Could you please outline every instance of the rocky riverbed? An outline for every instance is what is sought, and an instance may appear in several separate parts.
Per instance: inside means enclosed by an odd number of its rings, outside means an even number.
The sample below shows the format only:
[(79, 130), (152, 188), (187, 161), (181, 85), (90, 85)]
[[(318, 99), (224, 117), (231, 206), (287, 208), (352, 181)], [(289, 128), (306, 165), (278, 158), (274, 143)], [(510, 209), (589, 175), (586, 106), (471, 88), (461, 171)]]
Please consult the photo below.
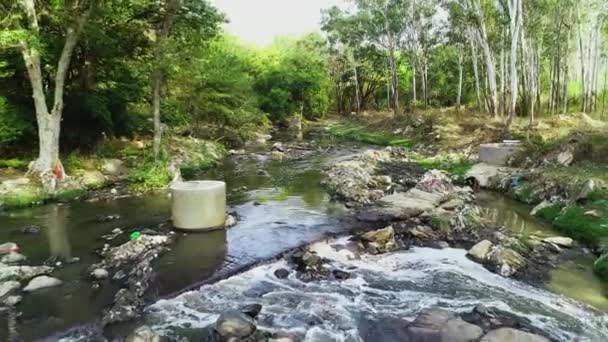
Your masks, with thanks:
[[(294, 145), (274, 145), (273, 151), (252, 154), (234, 153), (234, 166), (203, 177), (229, 180), (229, 195), (240, 219), (233, 229), (211, 234), (173, 234), (167, 225), (156, 225), (134, 240), (124, 240), (133, 229), (109, 229), (130, 214), (121, 212), (96, 216), (95, 221), (108, 227), (96, 249), (99, 257), (81, 262), (81, 278), (98, 293), (112, 293), (96, 324), (56, 335), (76, 340), (104, 340), (101, 327), (106, 326), (106, 336), (121, 337), (131, 334), (130, 341), (154, 341), (161, 335), (177, 340), (308, 341), (390, 341), (441, 340), (454, 335), (460, 340), (500, 341), (518, 339), (567, 341), (579, 337), (593, 341), (605, 339), (606, 317), (572, 301), (511, 279), (522, 280), (537, 287), (543, 284), (552, 269), (565, 260), (571, 260), (582, 252), (575, 242), (564, 237), (517, 233), (485, 218), (471, 188), (458, 186), (445, 174), (436, 170), (424, 171), (401, 149), (382, 149), (353, 154), (350, 150), (319, 147), (298, 143)], [(136, 330), (114, 329), (115, 323), (126, 321)], [(319, 185), (321, 181), (338, 202), (331, 202)], [(216, 260), (211, 270), (196, 268), (211, 259)], [(20, 293), (6, 280), (7, 293)], [(40, 275), (46, 276), (52, 272), (51, 266), (47, 266)], [(160, 293), (168, 297), (153, 304)], [(180, 268), (192, 269), (192, 273), (178, 272)], [(193, 289), (178, 296), (183, 288)], [(345, 211), (340, 202), (351, 208)], [(59, 290), (67, 285), (55, 284)]]

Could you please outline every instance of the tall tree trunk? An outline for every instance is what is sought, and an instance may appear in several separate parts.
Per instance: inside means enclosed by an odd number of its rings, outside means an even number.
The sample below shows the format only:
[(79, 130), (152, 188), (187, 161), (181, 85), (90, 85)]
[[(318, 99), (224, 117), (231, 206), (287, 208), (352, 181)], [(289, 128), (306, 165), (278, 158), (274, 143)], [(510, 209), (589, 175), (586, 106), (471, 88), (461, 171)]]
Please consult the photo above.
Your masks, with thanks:
[(350, 60), (353, 71), (354, 76), (355, 92), (356, 112), (358, 114), (360, 113), (361, 109), (361, 99), (359, 90), (358, 73), (357, 68), (357, 64), (355, 61), (353, 56), (351, 56)]
[(496, 116), (497, 114), (497, 104), (496, 69), (494, 58), (490, 47), (483, 13), (480, 0), (473, 0), (473, 5), (478, 23), (478, 29), (477, 36), (483, 52), (486, 68), (487, 79), (488, 83), (487, 94), (488, 109), (491, 115)]
[(517, 84), (518, 80), (517, 69), (517, 48), (522, 20), (521, 5), (521, 0), (510, 0), (509, 4), (511, 35), (510, 68), (511, 93), (509, 107), (509, 111), (505, 127), (508, 132), (515, 116), (516, 105), (518, 97), (518, 91)]
[(162, 139), (161, 108), (161, 90), (165, 72), (163, 63), (165, 43), (171, 31), (176, 14), (181, 5), (182, 0), (166, 0), (166, 13), (157, 32), (156, 43), (154, 50), (154, 54), (155, 68), (152, 75), (152, 93), (154, 130), (153, 147), (154, 158), (157, 162), (160, 152)]
[(459, 73), (458, 90), (456, 102), (456, 109), (460, 111), (461, 103), (462, 92), (463, 78), (463, 52), (462, 45), (459, 50), (458, 69)]
[(577, 10), (578, 32), (579, 50), (581, 69), (582, 96), (582, 107), (581, 109), (584, 113), (586, 110), (586, 84), (585, 80), (586, 76), (585, 69), (585, 64), (584, 51), (582, 33), (581, 21), (580, 14), (580, 10), (577, 5)]
[(391, 41), (389, 51), (390, 66), (391, 74), (391, 83), (393, 96), (392, 97), (392, 106), (394, 114), (397, 115), (399, 112), (399, 91), (398, 78), (396, 61), (395, 50), (394, 42)]
[[(73, 52), (76, 46), (81, 32), (91, 12), (95, 1), (91, 2), (76, 19), (74, 26), (68, 27), (65, 37), (65, 42), (58, 63), (54, 83), (53, 108), (49, 111), (47, 104), (47, 98), (44, 90), (40, 54), (36, 45), (24, 40), (19, 41), (22, 54), (27, 70), (32, 91), (38, 128), (39, 148), (38, 158), (31, 164), (28, 173), (32, 175), (43, 176), (43, 174), (49, 175), (49, 172), (55, 168), (59, 168), (59, 180), (64, 177), (65, 173), (59, 157), (59, 143), (64, 102), (64, 96), (65, 84)], [(39, 31), (38, 18), (34, 0), (19, 0), (26, 14), (28, 23), (28, 29), (36, 35)]]
[(505, 45), (506, 41), (505, 40), (506, 31), (503, 27), (501, 35), (501, 41), (500, 64), (500, 97), (499, 112), (502, 116), (506, 116), (506, 62)]
[(413, 58), (412, 69), (412, 100), (414, 104), (417, 100), (417, 96), (416, 73), (417, 70), (416, 65), (416, 57)]
[(480, 81), (477, 60), (478, 59), (477, 54), (475, 38), (474, 39), (473, 33), (469, 30), (469, 40), (471, 48), (471, 57), (473, 68), (475, 80), (476, 90), (476, 94), (477, 104), (479, 111), (483, 111), (482, 105), (480, 85)]

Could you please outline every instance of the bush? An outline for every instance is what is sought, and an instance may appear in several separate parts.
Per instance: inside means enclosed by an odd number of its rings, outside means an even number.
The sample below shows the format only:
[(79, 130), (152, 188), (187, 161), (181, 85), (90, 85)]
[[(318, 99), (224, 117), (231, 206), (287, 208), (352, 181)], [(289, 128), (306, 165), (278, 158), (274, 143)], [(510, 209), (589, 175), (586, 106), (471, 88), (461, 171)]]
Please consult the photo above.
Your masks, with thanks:
[(3, 160), (0, 160), (0, 168), (8, 168), (21, 169), (25, 169), (27, 168), (29, 164), (27, 161), (18, 159), (7, 159)]
[(0, 147), (11, 145), (19, 141), (27, 133), (31, 131), (32, 127), (31, 123), (26, 120), (11, 106), (10, 106), (5, 98), (0, 97)]
[(128, 179), (131, 184), (131, 188), (137, 191), (148, 191), (165, 187), (167, 185), (172, 181), (172, 177), (168, 170), (167, 163), (163, 162), (156, 163), (152, 162), (147, 162), (141, 166), (130, 170), (128, 177)]
[(595, 272), (597, 276), (606, 281), (608, 281), (608, 254), (604, 254), (594, 262), (594, 272)]

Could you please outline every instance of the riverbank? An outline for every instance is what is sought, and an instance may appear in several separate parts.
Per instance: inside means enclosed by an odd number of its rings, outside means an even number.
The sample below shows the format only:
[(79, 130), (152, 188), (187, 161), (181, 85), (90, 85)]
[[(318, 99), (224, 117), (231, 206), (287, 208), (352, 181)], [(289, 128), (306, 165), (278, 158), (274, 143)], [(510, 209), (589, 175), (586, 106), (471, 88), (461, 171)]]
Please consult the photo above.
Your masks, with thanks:
[[(400, 138), (410, 142), (411, 148), (408, 153), (411, 161), (428, 170), (434, 168), (447, 171), (456, 182), (464, 183), (465, 177), (477, 160), (477, 146), (505, 138), (520, 139), (524, 142), (522, 151), (510, 161), (509, 167), (500, 169), (495, 167), (477, 168), (473, 172), (483, 172), (484, 186), (514, 199), (538, 207), (532, 212), (552, 224), (557, 231), (578, 241), (596, 256), (595, 271), (608, 285), (608, 257), (605, 253), (608, 239), (608, 189), (607, 185), (608, 129), (605, 123), (593, 119), (583, 114), (543, 118), (532, 127), (521, 121), (516, 121), (510, 136), (504, 136), (499, 123), (472, 113), (461, 113), (454, 111), (435, 111), (421, 114), (413, 122), (380, 114), (356, 117), (346, 120), (340, 119), (329, 122), (328, 132), (339, 138), (357, 140), (359, 136), (371, 135), (386, 137), (375, 142)], [(346, 134), (335, 134), (335, 132), (357, 132), (355, 137)]]
[(64, 157), (65, 178), (53, 182), (51, 188), (42, 186), (37, 180), (26, 177), (27, 161), (15, 160), (4, 164), (8, 166), (0, 170), (0, 209), (11, 209), (56, 202), (69, 202), (75, 200), (98, 200), (102, 198), (119, 198), (163, 189), (172, 181), (184, 175), (188, 175), (210, 167), (221, 161), (227, 153), (223, 145), (216, 142), (181, 136), (174, 134), (166, 134), (163, 153), (158, 161), (154, 161), (151, 148), (151, 141), (143, 139), (133, 141), (116, 139), (105, 140), (97, 147), (95, 153), (84, 153), (74, 152)]

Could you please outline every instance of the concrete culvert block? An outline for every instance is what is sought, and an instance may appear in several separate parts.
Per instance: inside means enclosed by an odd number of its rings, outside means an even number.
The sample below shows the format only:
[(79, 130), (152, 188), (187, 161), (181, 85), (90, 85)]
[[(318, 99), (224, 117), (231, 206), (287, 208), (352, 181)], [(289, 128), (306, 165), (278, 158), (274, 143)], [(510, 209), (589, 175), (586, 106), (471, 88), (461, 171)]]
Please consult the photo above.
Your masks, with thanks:
[(219, 181), (192, 181), (190, 182), (182, 182), (176, 183), (171, 186), (172, 200), (172, 214), (173, 224), (177, 229), (192, 230), (201, 230), (217, 228), (224, 226), (226, 218), (226, 183)]

